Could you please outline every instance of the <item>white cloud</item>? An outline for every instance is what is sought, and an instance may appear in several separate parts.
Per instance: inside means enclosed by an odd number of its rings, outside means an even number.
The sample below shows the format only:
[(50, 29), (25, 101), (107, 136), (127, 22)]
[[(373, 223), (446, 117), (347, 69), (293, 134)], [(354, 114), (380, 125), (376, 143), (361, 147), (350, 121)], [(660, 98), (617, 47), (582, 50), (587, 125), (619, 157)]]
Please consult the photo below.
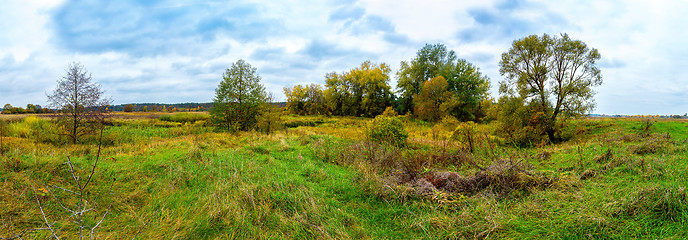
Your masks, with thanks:
[[(601, 65), (605, 84), (597, 90), (598, 113), (630, 113), (667, 114), (688, 112), (688, 100), (682, 100), (688, 84), (684, 68), (688, 65), (688, 48), (684, 43), (688, 35), (683, 25), (687, 21), (688, 1), (586, 1), (527, 1), (523, 0), (463, 1), (438, 0), (420, 1), (385, 1), (363, 0), (356, 2), (343, 0), (302, 2), (297, 0), (260, 2), (243, 1), (230, 3), (214, 0), (198, 1), (193, 4), (176, 0), (149, 2), (126, 0), (110, 2), (72, 2), (36, 0), (9, 0), (0, 11), (0, 58), (0, 104), (9, 103), (16, 105), (45, 102), (45, 92), (51, 90), (69, 62), (79, 61), (106, 87), (117, 103), (140, 102), (206, 102), (211, 100), (223, 70), (241, 57), (257, 68), (267, 89), (283, 100), (282, 87), (310, 83), (324, 83), (324, 73), (335, 71), (340, 72), (356, 67), (365, 60), (388, 63), (395, 72), (401, 60), (410, 60), (425, 43), (442, 43), (479, 67), (493, 82), (493, 91), (501, 77), (498, 72), (499, 55), (509, 48), (513, 40), (532, 34), (567, 32), (573, 38), (582, 40), (602, 53)], [(81, 11), (86, 6), (93, 11)]]

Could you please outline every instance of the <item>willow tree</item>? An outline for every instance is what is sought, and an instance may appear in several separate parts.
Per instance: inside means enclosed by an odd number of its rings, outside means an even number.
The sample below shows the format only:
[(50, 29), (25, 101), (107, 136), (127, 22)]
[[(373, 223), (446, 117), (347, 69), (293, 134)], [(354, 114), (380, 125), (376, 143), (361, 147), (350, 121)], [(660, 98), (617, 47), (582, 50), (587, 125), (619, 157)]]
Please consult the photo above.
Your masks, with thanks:
[(216, 90), (216, 94), (213, 107), (210, 112), (213, 120), (220, 128), (230, 131), (249, 130), (255, 127), (257, 123), (257, 118), (261, 113), (265, 106), (267, 97), (264, 86), (260, 83), (261, 77), (256, 73), (257, 69), (243, 60), (239, 60), (235, 63), (233, 63), (231, 68), (226, 69), (223, 75), (223, 79)]
[(104, 92), (101, 88), (99, 84), (91, 82), (92, 78), (90, 73), (88, 73), (80, 63), (73, 62), (66, 71), (66, 75), (58, 81), (58, 85), (51, 95), (47, 95), (50, 106), (58, 110), (59, 114), (58, 122), (67, 132), (62, 134), (68, 137), (73, 143), (77, 143), (80, 137), (93, 132), (104, 119), (107, 115), (106, 107), (110, 105), (112, 100), (104, 96)]
[(517, 98), (522, 108), (530, 108), (529, 111), (520, 111), (529, 113), (533, 116), (523, 116), (523, 118), (537, 118), (541, 128), (551, 141), (555, 140), (556, 125), (558, 120), (583, 115), (594, 109), (595, 105), (593, 97), (595, 92), (591, 89), (602, 84), (602, 77), (597, 62), (601, 57), (597, 49), (590, 48), (583, 42), (579, 40), (572, 40), (567, 34), (563, 34), (559, 37), (544, 34), (541, 36), (533, 35), (514, 41), (510, 50), (504, 53), (500, 62), (500, 73), (507, 78), (500, 83), (500, 93), (503, 98)]

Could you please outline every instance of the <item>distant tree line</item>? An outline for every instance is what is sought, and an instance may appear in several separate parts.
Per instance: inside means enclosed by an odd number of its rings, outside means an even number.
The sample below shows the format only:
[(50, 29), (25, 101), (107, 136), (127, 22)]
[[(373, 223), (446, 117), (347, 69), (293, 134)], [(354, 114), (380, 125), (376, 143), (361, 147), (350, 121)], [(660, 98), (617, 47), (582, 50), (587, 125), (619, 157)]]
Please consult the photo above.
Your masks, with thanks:
[(47, 108), (43, 108), (41, 105), (27, 104), (26, 108), (19, 107), (15, 107), (9, 104), (5, 104), (2, 109), (1, 108), (3, 114), (32, 114), (49, 113), (53, 113), (56, 111), (53, 109)]
[(129, 112), (194, 112), (209, 111), (212, 107), (214, 103), (182, 103), (172, 104), (150, 103), (133, 103), (131, 104), (124, 104), (111, 106), (110, 109), (112, 111)]

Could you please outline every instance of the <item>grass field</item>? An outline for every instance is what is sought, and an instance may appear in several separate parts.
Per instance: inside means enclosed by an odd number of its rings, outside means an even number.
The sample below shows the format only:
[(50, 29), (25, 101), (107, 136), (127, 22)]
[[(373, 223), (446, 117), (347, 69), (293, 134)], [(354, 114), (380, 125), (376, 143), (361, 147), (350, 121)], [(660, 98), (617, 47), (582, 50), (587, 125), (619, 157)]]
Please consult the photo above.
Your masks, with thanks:
[[(634, 119), (584, 119), (572, 121), (568, 130), (575, 136), (567, 142), (525, 149), (512, 148), (491, 134), (492, 124), (479, 124), (480, 139), (473, 153), (467, 153), (465, 144), (447, 139), (455, 127), (450, 123), (435, 125), (415, 120), (403, 120), (409, 135), (409, 145), (401, 149), (365, 142), (364, 130), (369, 119), (345, 117), (287, 116), (285, 124), (290, 128), (268, 135), (255, 132), (223, 133), (206, 126), (204, 117), (184, 116), (160, 118), (119, 115), (103, 133), (104, 144), (93, 181), (84, 195), (89, 211), (85, 213), (84, 223), (93, 226), (103, 219), (94, 233), (97, 238), (118, 239), (232, 239), (275, 238), (336, 239), (363, 238), (386, 239), (501, 238), (570, 239), (688, 238), (688, 175), (688, 121), (655, 120), (653, 124)], [(0, 239), (22, 234), (23, 239), (47, 239), (52, 233), (46, 230), (24, 231), (44, 227), (46, 218), (63, 240), (80, 236), (73, 216), (59, 204), (69, 207), (79, 205), (78, 198), (66, 191), (75, 189), (66, 161), (68, 156), (80, 176), (87, 176), (97, 156), (97, 140), (77, 145), (55, 144), (54, 138), (47, 136), (52, 125), (48, 119), (29, 118), (12, 120), (3, 139), (0, 172)]]

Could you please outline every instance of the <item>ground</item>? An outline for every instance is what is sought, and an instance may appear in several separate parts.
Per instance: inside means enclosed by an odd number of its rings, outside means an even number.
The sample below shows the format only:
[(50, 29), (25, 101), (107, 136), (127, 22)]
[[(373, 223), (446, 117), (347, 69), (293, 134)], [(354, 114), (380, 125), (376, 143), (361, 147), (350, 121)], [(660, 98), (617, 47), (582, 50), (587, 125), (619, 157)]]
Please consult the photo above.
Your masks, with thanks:
[[(66, 161), (73, 162), (82, 180), (88, 175), (95, 160), (99, 160), (92, 182), (84, 196), (88, 207), (85, 236), (105, 216), (94, 233), (98, 238), (184, 239), (279, 238), (373, 238), (377, 239), (506, 238), (574, 238), (687, 238), (688, 202), (686, 170), (688, 166), (688, 122), (676, 120), (652, 120), (595, 118), (572, 120), (567, 129), (572, 137), (566, 142), (522, 149), (512, 147), (504, 140), (492, 135), (493, 123), (479, 123), (475, 152), (467, 153), (465, 144), (450, 139), (456, 123), (448, 122), (433, 124), (402, 117), (409, 136), (407, 147), (397, 148), (365, 142), (365, 131), (369, 118), (286, 115), (286, 129), (269, 134), (257, 132), (226, 133), (213, 131), (204, 117), (159, 118), (155, 115), (119, 114), (103, 132), (103, 148), (98, 159), (98, 136), (87, 137), (81, 144), (64, 146), (50, 131), (55, 128), (49, 120), (32, 117), (12, 119), (2, 139), (2, 165), (0, 169), (0, 219), (0, 238), (10, 238), (22, 233), (22, 239), (47, 238), (52, 232), (44, 230), (24, 231), (44, 227), (46, 218), (60, 238), (71, 239), (79, 235), (74, 219), (58, 202), (70, 209), (79, 204), (78, 198), (66, 191), (75, 189)], [(447, 182), (462, 187), (447, 188)]]

